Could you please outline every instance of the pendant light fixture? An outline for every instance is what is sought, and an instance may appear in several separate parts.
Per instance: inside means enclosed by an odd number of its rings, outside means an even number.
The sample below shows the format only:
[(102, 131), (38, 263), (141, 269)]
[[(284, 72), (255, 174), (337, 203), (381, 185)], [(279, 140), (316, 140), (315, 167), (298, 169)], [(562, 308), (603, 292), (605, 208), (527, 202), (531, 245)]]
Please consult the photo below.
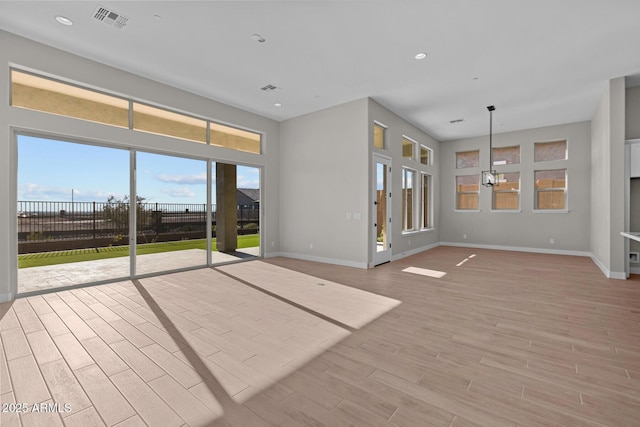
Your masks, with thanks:
[(489, 157), (490, 165), (489, 170), (482, 172), (482, 185), (490, 187), (498, 186), (497, 174), (495, 170), (493, 170), (493, 160), (492, 137), (492, 115), (494, 110), (495, 112), (495, 108), (492, 104), (491, 106), (486, 107), (490, 114), (490, 123), (489, 146)]

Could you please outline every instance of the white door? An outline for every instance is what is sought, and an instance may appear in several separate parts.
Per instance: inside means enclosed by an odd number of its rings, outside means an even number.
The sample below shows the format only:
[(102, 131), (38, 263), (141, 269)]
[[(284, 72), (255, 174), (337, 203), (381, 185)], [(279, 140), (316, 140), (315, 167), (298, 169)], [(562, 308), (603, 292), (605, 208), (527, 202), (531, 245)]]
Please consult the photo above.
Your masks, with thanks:
[(391, 241), (390, 237), (391, 217), (391, 159), (377, 155), (373, 155), (373, 195), (372, 199), (373, 205), (371, 218), (372, 252), (372, 266), (391, 261)]

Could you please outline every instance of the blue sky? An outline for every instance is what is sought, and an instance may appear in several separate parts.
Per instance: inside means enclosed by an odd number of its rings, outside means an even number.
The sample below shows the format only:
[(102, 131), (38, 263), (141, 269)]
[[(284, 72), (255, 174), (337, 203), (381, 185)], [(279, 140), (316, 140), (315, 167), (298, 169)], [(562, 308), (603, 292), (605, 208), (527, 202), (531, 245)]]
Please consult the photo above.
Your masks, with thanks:
[[(129, 151), (46, 139), (20, 135), (18, 139), (18, 201), (71, 201), (72, 191), (74, 201), (90, 201), (105, 202), (110, 195), (120, 198), (129, 193)], [(137, 182), (138, 194), (151, 202), (166, 203), (206, 203), (206, 161), (188, 159), (138, 152), (137, 163)], [(250, 167), (237, 166), (237, 188), (259, 188), (259, 169)], [(212, 198), (215, 204), (215, 190)]]

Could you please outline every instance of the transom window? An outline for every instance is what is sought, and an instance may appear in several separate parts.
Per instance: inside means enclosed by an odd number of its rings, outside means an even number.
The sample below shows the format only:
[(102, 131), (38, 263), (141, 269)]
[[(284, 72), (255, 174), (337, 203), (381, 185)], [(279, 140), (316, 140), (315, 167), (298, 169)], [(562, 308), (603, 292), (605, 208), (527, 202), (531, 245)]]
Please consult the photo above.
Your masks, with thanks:
[(385, 134), (386, 128), (378, 123), (374, 123), (374, 136), (373, 140), (374, 144), (374, 147), (382, 149), (386, 148), (385, 147)]
[(141, 103), (128, 99), (33, 74), (11, 69), (11, 106), (79, 119), (182, 139), (221, 147), (229, 149), (261, 154), (261, 134), (219, 124), (209, 120)]
[(534, 161), (537, 162), (559, 160), (567, 160), (567, 140), (557, 140), (559, 141), (543, 142), (536, 142), (534, 145)]
[(493, 165), (501, 165), (520, 164), (520, 146), (511, 146), (509, 147), (501, 147), (493, 148)]
[(456, 168), (458, 169), (479, 167), (479, 150), (471, 150), (473, 151), (456, 152)]
[(432, 153), (431, 155), (432, 150), (426, 147), (427, 146), (420, 145), (420, 163), (427, 166), (431, 165), (431, 163)]
[(414, 156), (416, 143), (406, 137), (402, 137), (402, 156), (407, 159), (414, 159)]

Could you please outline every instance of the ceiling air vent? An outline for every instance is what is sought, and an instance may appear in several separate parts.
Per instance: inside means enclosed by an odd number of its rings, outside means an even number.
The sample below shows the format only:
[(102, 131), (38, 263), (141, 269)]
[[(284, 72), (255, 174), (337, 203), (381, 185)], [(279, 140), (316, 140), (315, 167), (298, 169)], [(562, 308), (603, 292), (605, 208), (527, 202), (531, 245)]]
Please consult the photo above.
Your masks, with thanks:
[(461, 118), (459, 119), (450, 120), (449, 122), (451, 124), (460, 123), (464, 121), (464, 119)]
[(271, 92), (276, 90), (277, 88), (276, 86), (269, 84), (261, 88), (262, 91), (267, 92)]
[(93, 18), (96, 20), (118, 29), (122, 29), (126, 26), (130, 19), (118, 13), (108, 9), (102, 6), (98, 5), (93, 14)]

